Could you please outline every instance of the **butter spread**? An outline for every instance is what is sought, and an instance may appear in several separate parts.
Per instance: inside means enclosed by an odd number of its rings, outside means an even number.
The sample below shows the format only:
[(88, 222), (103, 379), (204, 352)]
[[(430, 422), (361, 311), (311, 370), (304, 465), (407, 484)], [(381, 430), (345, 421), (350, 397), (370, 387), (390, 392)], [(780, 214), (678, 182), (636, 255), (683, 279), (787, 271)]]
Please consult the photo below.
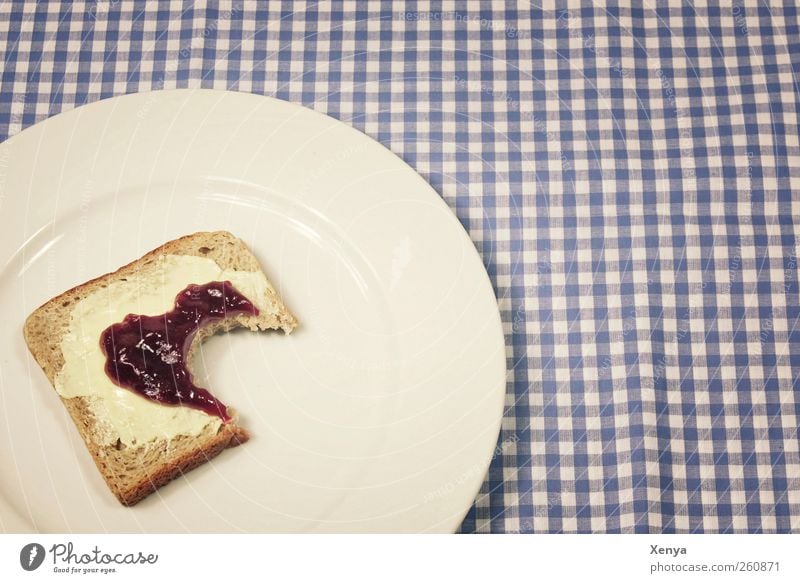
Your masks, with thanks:
[(106, 358), (101, 348), (100, 337), (104, 330), (132, 313), (151, 316), (165, 313), (173, 307), (176, 295), (190, 284), (202, 285), (214, 281), (229, 281), (257, 307), (262, 314), (273, 313), (274, 309), (268, 299), (270, 287), (263, 273), (221, 269), (216, 262), (208, 258), (184, 255), (160, 255), (150, 264), (142, 267), (124, 281), (116, 281), (79, 300), (71, 312), (69, 328), (61, 343), (64, 365), (55, 378), (55, 389), (65, 398), (81, 396), (88, 397), (97, 420), (98, 438), (105, 444), (112, 444), (119, 440), (127, 446), (140, 445), (158, 439), (170, 439), (178, 435), (196, 435), (206, 430), (216, 432), (222, 422), (220, 418), (194, 408), (160, 404), (114, 384), (105, 371)]

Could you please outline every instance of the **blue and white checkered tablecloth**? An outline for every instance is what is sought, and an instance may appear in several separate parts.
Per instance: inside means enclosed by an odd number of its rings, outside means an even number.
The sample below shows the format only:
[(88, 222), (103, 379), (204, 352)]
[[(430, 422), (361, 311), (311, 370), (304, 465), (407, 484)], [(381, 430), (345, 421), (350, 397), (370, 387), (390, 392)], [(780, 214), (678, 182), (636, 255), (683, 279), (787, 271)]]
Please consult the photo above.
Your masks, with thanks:
[(736, 1), (723, 8), (673, 1), (644, 8), (584, 3), (445, 2), (435, 8), (423, 2), (160, 2), (6, 2), (0, 3), (0, 135), (2, 139), (56, 113), (111, 96), (160, 88), (209, 87), (270, 95), (325, 112), (371, 135), (400, 155), (433, 185), (462, 221), (480, 251), (497, 293), (506, 333), (509, 376), (506, 413), (491, 472), (461, 529), (465, 532), (800, 532), (800, 391), (800, 278), (798, 266), (800, 151), (796, 73), (800, 67), (800, 12), (796, 6)]

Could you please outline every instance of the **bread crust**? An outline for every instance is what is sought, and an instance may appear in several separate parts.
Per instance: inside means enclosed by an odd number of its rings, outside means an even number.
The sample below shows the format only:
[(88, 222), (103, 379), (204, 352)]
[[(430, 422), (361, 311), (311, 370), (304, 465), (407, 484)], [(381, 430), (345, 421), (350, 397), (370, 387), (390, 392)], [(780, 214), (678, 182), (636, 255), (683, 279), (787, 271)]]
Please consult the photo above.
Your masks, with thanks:
[[(229, 447), (240, 445), (249, 439), (249, 434), (234, 421), (223, 424), (215, 432), (212, 421), (198, 436), (180, 435), (170, 440), (158, 440), (129, 447), (117, 440), (116, 444), (105, 444), (97, 438), (97, 421), (93, 412), (92, 397), (64, 398), (59, 394), (101, 474), (112, 492), (123, 505), (132, 506), (176, 478), (208, 461)], [(195, 233), (168, 242), (113, 272), (100, 276), (70, 289), (42, 305), (25, 320), (23, 332), (27, 346), (54, 388), (56, 376), (65, 363), (60, 342), (69, 328), (71, 312), (77, 302), (87, 295), (114, 282), (123, 280), (162, 255), (193, 255), (213, 259), (221, 268), (248, 271), (262, 271), (259, 262), (242, 241), (225, 231)], [(189, 362), (202, 340), (217, 332), (241, 326), (256, 330), (282, 329), (288, 335), (296, 326), (298, 322), (271, 287), (269, 299), (274, 309), (272, 314), (238, 315), (205, 327), (198, 332), (189, 351)]]

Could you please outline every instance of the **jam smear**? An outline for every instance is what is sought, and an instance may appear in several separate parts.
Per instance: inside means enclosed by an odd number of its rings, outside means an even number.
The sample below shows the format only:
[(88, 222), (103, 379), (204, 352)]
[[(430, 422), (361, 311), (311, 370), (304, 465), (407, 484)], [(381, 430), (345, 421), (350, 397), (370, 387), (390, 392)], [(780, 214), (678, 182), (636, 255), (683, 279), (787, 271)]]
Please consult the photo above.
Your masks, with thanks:
[(220, 417), (224, 422), (230, 421), (226, 406), (205, 389), (196, 386), (186, 365), (187, 352), (196, 333), (202, 326), (229, 317), (241, 314), (259, 315), (259, 310), (228, 281), (216, 281), (202, 285), (190, 285), (176, 296), (173, 310), (158, 316), (127, 315), (122, 322), (114, 324), (103, 331), (100, 341), (106, 360), (105, 370), (113, 382), (121, 387), (132, 390), (147, 398), (164, 404), (189, 406)]

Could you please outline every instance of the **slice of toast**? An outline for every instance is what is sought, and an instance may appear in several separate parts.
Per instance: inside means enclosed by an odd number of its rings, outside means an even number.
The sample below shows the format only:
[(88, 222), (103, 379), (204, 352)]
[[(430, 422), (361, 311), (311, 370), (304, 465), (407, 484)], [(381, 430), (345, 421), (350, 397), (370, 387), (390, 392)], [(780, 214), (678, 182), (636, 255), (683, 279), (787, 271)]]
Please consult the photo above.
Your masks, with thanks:
[[(198, 434), (179, 434), (169, 439), (159, 439), (128, 445), (119, 440), (109, 440), (107, 427), (100, 427), (92, 397), (78, 396), (67, 398), (59, 395), (70, 414), (105, 481), (123, 505), (133, 505), (173, 479), (211, 459), (226, 448), (241, 444), (249, 438), (248, 433), (234, 421), (221, 424), (217, 418), (209, 416), (209, 424)], [(65, 363), (61, 344), (65, 335), (69, 333), (72, 310), (78, 301), (116, 282), (126, 281), (140, 271), (147, 269), (163, 255), (189, 255), (211, 259), (222, 269), (253, 272), (262, 272), (259, 262), (242, 241), (226, 231), (196, 233), (168, 242), (124, 267), (71, 289), (45, 303), (28, 317), (24, 326), (24, 336), (30, 351), (54, 387), (58, 375)], [(260, 301), (270, 307), (257, 316), (241, 314), (201, 327), (192, 342), (187, 360), (190, 364), (200, 342), (211, 334), (241, 326), (256, 330), (280, 329), (289, 334), (297, 324), (296, 319), (285, 306), (272, 287), (268, 284), (265, 298)]]

